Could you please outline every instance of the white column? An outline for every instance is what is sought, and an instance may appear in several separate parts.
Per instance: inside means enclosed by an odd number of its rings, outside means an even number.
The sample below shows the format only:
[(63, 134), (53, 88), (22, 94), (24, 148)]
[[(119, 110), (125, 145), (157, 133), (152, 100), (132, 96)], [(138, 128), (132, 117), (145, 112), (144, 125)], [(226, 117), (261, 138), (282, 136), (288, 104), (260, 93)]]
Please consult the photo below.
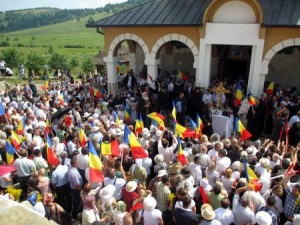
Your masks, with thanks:
[(261, 82), (261, 78), (260, 74), (261, 70), (261, 64), (263, 56), (263, 54), (264, 40), (258, 40), (257, 44), (252, 47), (251, 61), (249, 74), (248, 85), (248, 89), (252, 92), (254, 96), (260, 97), (263, 87), (263, 83), (259, 83)]
[[(148, 58), (146, 58), (145, 61), (145, 65), (147, 65), (147, 74), (151, 76), (153, 80), (156, 80), (157, 76), (157, 65), (159, 64), (159, 60), (152, 59)], [(148, 76), (147, 81), (148, 79), (148, 83), (151, 83)]]
[(212, 46), (211, 44), (207, 44), (205, 39), (201, 37), (200, 41), (200, 45), (198, 61), (198, 68), (196, 76), (196, 85), (202, 87), (206, 87), (209, 85), (210, 81), (210, 77), (211, 59), (211, 54)]
[(128, 56), (128, 57), (130, 61), (129, 60), (130, 69), (131, 69), (135, 72), (133, 73), (137, 73), (136, 62), (136, 53), (132, 53), (130, 52)]
[(117, 93), (118, 85), (118, 80), (114, 61), (117, 61), (117, 59), (115, 60), (112, 58), (104, 57), (104, 62), (106, 62), (107, 69), (108, 89), (108, 94), (112, 94), (114, 97)]

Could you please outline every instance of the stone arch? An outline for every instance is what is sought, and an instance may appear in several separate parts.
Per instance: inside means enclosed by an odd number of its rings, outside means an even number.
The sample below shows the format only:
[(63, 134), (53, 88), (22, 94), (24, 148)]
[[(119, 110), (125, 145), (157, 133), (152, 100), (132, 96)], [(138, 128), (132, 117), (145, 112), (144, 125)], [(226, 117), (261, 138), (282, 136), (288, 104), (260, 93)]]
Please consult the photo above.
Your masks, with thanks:
[(288, 47), (295, 46), (300, 46), (300, 38), (290, 38), (292, 39), (287, 39), (280, 42), (275, 45), (267, 52), (263, 58), (261, 68), (261, 74), (268, 74), (269, 66), (270, 63), (274, 55), (283, 49)]
[(114, 52), (115, 48), (119, 45), (120, 42), (127, 40), (135, 41), (137, 43), (141, 46), (144, 52), (146, 58), (149, 54), (149, 49), (147, 45), (144, 40), (140, 37), (134, 34), (130, 33), (123, 33), (114, 38), (114, 39), (111, 43), (108, 50), (108, 58), (111, 58), (111, 60), (114, 56)]
[(260, 5), (259, 5), (258, 1), (254, 0), (239, 0), (241, 1), (234, 0), (221, 0), (219, 1), (212, 1), (206, 9), (203, 16), (202, 23), (204, 24), (208, 22), (213, 22), (214, 17), (216, 13), (223, 5), (228, 4), (232, 4), (236, 1), (236, 3), (245, 3), (249, 5), (252, 8), (256, 18), (255, 24), (256, 23), (262, 24), (263, 22), (263, 12)]
[(177, 41), (182, 43), (186, 45), (191, 51), (194, 57), (194, 63), (196, 63), (198, 58), (199, 52), (198, 48), (192, 40), (186, 36), (181, 34), (173, 33), (171, 34), (169, 34), (165, 35), (159, 39), (157, 41), (154, 45), (151, 52), (152, 57), (155, 59), (159, 49), (166, 43), (172, 41)]

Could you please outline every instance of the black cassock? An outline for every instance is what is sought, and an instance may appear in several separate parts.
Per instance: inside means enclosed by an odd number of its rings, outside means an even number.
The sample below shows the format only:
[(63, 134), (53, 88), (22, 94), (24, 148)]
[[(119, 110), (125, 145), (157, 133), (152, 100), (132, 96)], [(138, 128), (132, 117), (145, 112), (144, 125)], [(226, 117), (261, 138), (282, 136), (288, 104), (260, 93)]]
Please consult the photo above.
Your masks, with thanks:
[(261, 103), (257, 106), (253, 106), (253, 109), (252, 106), (250, 107), (246, 118), (248, 119), (247, 130), (248, 131), (252, 134), (251, 140), (257, 140), (259, 137), (262, 131), (263, 127), (263, 111), (264, 109), (262, 104)]

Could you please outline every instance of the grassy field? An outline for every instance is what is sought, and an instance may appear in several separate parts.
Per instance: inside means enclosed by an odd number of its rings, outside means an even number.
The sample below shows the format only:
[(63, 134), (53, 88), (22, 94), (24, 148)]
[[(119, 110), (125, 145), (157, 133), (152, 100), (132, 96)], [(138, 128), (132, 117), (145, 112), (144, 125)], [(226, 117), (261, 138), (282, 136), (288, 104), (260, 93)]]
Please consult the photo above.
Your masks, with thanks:
[[(86, 56), (91, 56), (96, 54), (103, 49), (104, 45), (103, 36), (96, 32), (96, 29), (90, 28), (86, 28), (85, 26), (90, 16), (80, 19), (80, 21), (76, 20), (68, 21), (63, 23), (30, 29), (9, 33), (2, 34), (0, 37), (0, 43), (7, 40), (10, 44), (10, 46), (15, 46), (22, 52), (26, 54), (30, 51), (33, 51), (44, 54), (48, 54), (49, 47), (53, 47), (54, 52), (62, 53), (68, 56), (77, 56), (80, 58)], [(107, 13), (100, 13), (92, 16), (95, 21), (100, 19), (112, 15)], [(72, 46), (81, 46), (81, 48), (65, 48), (67, 45)], [(0, 47), (0, 52), (3, 48), (7, 47)], [(19, 46), (25, 46), (23, 47), (17, 47)]]

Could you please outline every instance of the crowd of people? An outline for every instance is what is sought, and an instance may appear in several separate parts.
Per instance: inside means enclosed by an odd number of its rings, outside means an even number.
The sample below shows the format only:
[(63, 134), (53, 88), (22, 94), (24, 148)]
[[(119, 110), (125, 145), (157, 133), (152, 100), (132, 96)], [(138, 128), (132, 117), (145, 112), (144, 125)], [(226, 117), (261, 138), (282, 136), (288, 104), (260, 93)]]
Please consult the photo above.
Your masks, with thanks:
[[(7, 142), (16, 148), (13, 164), (16, 170), (0, 176), (1, 198), (15, 198), (7, 190), (12, 185), (22, 190), (18, 201), (29, 203), (38, 213), (60, 224), (80, 223), (84, 225), (108, 224), (125, 225), (133, 224), (156, 225), (187, 224), (236, 225), (257, 224), (261, 225), (292, 224), (300, 224), (300, 187), (298, 174), (300, 153), (296, 131), (299, 126), (298, 97), (296, 90), (283, 92), (280, 88), (274, 89), (272, 95), (265, 94), (251, 107), (246, 97), (239, 107), (233, 105), (235, 83), (214, 84), (204, 90), (198, 87), (193, 87), (193, 82), (180, 80), (174, 75), (156, 80), (154, 88), (149, 87), (143, 78), (136, 77), (132, 71), (122, 80), (124, 89), (115, 96), (108, 95), (104, 76), (96, 76), (87, 81), (79, 81), (57, 80), (48, 82), (41, 91), (32, 81), (23, 85), (17, 84), (1, 93), (1, 101), (4, 111), (0, 118), (0, 137), (1, 157), (0, 166), (9, 163), (7, 155)], [(211, 110), (215, 106), (229, 109), (245, 123), (253, 138), (251, 142), (242, 141), (235, 137), (225, 138), (213, 132)], [(190, 126), (186, 119), (190, 117), (195, 120), (199, 114), (204, 125), (200, 137), (178, 139), (172, 130), (172, 102), (174, 102), (177, 122), (183, 126)], [(136, 137), (147, 157), (135, 159), (132, 154), (131, 146), (125, 143), (123, 135), (126, 126), (135, 134), (135, 123), (136, 119), (144, 121), (144, 128)], [(94, 147), (102, 164), (102, 182), (92, 182), (90, 178), (91, 160), (89, 156), (90, 144)], [(103, 155), (101, 149), (102, 143), (109, 143), (118, 142), (119, 155)], [(165, 124), (163, 128), (146, 117), (150, 112), (157, 112), (165, 116)], [(59, 162), (57, 166), (52, 164), (48, 153), (49, 142), (47, 135), (53, 142), (52, 148)], [(274, 133), (270, 139), (260, 139), (261, 135), (269, 129)], [(182, 149), (186, 162), (184, 163), (177, 157)], [(14, 142), (16, 132), (21, 142), (17, 147)], [(83, 143), (81, 131), (85, 134)]]

